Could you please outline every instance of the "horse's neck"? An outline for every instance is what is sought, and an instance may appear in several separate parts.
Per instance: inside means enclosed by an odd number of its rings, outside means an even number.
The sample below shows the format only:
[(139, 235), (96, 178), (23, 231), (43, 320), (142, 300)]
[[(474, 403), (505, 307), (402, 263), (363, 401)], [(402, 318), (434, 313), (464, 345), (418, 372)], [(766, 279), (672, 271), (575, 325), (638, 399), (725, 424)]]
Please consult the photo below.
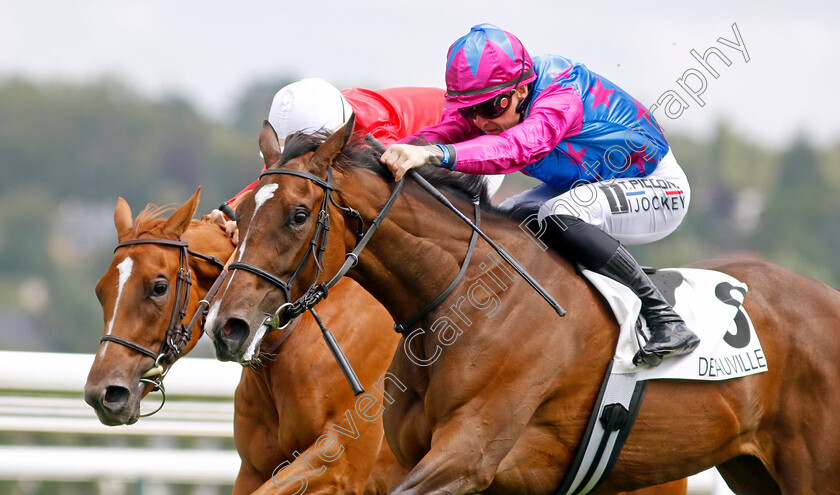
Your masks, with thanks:
[[(403, 200), (397, 203), (361, 255), (359, 266), (351, 275), (389, 310), (396, 321), (401, 322), (412, 316), (442, 293), (456, 277), (465, 258), (472, 230), (452, 212), (436, 202), (424, 192), (412, 191), (412, 195), (404, 191)], [(518, 232), (520, 237), (524, 235), (512, 221), (485, 214), (481, 227), (493, 238), (503, 244), (523, 243), (515, 238)], [(486, 242), (479, 240), (470, 266), (482, 263), (487, 251)], [(458, 200), (455, 205), (470, 218), (474, 216), (472, 204)]]

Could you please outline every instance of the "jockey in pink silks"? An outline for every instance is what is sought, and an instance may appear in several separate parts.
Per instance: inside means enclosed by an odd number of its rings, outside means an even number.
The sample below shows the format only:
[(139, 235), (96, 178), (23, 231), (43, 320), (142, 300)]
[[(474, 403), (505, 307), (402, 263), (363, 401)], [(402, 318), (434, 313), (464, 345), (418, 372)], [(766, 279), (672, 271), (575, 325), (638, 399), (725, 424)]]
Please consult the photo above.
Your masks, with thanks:
[(398, 181), (409, 169), (429, 164), (469, 174), (506, 174), (520, 171), (543, 182), (540, 186), (507, 199), (500, 206), (507, 209), (516, 206), (539, 208), (540, 237), (574, 262), (628, 286), (640, 299), (652, 336), (635, 357), (634, 363), (657, 366), (663, 358), (690, 353), (699, 345), (699, 338), (689, 329), (622, 244), (639, 244), (659, 240), (674, 231), (684, 218), (690, 199), (690, 187), (658, 125), (643, 105), (613, 83), (579, 63), (561, 56), (547, 55), (531, 58), (520, 41), (513, 35), (491, 24), (480, 24), (451, 45), (447, 56), (445, 110), (440, 122), (402, 140), (401, 144), (419, 140), (434, 144), (423, 146), (394, 144), (381, 157)]

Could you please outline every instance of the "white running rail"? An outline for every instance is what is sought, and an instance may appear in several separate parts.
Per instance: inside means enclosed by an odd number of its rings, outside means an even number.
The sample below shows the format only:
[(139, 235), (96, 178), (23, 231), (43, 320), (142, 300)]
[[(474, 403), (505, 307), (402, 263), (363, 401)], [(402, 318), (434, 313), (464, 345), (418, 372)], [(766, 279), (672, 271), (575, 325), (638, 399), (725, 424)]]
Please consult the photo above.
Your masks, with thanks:
[[(239, 458), (232, 446), (233, 394), (241, 373), (239, 365), (208, 359), (186, 357), (176, 364), (165, 379), (167, 402), (161, 411), (130, 426), (108, 427), (100, 424), (93, 410), (83, 401), (83, 389), (94, 355), (0, 351), (0, 480), (71, 482), (123, 483), (151, 482), (208, 486), (231, 486), (239, 468)], [(727, 495), (731, 493), (715, 472), (708, 471), (689, 478), (689, 495)], [(157, 405), (158, 397), (144, 398), (144, 412)], [(22, 444), (7, 441), (21, 438), (33, 441)]]

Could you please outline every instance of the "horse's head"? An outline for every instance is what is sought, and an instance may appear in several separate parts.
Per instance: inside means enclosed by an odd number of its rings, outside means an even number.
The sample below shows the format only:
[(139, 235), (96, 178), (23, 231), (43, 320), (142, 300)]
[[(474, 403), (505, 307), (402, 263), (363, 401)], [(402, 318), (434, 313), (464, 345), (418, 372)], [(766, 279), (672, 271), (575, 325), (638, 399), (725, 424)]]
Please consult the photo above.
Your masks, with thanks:
[[(102, 307), (105, 321), (105, 331), (85, 386), (85, 399), (96, 411), (101, 422), (110, 425), (135, 423), (140, 416), (140, 401), (153, 387), (152, 380), (166, 371), (176, 358), (192, 349), (200, 335), (200, 324), (190, 329), (186, 324), (206, 286), (189, 288), (191, 284), (205, 285), (219, 273), (221, 267), (208, 265), (206, 260), (190, 257), (186, 240), (199, 239), (199, 233), (187, 235), (199, 198), (199, 190), (167, 219), (159, 218), (161, 210), (150, 204), (133, 223), (130, 207), (125, 200), (119, 198), (114, 217), (119, 243), (110, 266), (97, 284), (96, 293)], [(204, 230), (219, 239), (212, 239), (199, 249), (210, 249), (213, 255), (219, 257), (231, 252), (233, 247), (218, 227)]]
[(267, 167), (250, 196), (239, 205), (237, 213), (241, 242), (234, 253), (230, 267), (231, 274), (222, 287), (208, 314), (207, 331), (213, 340), (218, 359), (248, 362), (258, 356), (261, 342), (266, 333), (277, 326), (266, 325), (266, 318), (279, 313), (278, 308), (296, 300), (315, 284), (325, 282), (326, 277), (337, 271), (344, 259), (345, 247), (354, 238), (346, 239), (344, 214), (329, 197), (333, 192), (332, 165), (343, 152), (352, 133), (353, 117), (346, 126), (328, 137), (297, 134), (288, 139), (282, 155), (277, 138), (272, 128), (266, 122), (260, 137), (260, 147)]

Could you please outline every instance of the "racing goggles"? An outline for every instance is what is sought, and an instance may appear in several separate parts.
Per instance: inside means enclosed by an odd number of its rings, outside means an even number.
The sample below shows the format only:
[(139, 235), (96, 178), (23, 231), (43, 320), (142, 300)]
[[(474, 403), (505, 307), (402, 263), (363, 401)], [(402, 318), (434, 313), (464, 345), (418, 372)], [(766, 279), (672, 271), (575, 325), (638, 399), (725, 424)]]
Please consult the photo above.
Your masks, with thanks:
[(461, 115), (468, 120), (473, 120), (477, 114), (486, 119), (493, 119), (502, 115), (508, 108), (512, 100), (512, 95), (516, 90), (514, 89), (507, 93), (503, 93), (498, 95), (493, 98), (471, 106), (458, 109)]

